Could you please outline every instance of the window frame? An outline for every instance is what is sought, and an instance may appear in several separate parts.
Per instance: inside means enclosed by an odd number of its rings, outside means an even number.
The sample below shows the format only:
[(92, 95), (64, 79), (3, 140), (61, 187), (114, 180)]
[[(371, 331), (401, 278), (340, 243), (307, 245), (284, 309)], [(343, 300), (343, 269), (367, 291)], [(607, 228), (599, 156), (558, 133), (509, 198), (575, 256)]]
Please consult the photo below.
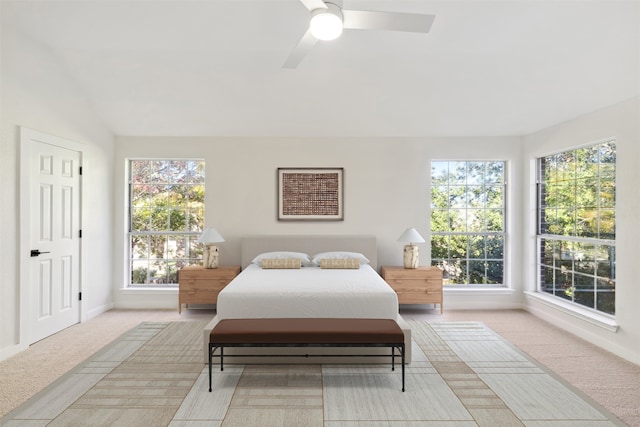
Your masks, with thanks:
[[(203, 244), (194, 242), (200, 235), (204, 228), (206, 185), (206, 166), (204, 158), (164, 158), (127, 158), (127, 198), (126, 202), (127, 206), (126, 230), (127, 238), (127, 273), (126, 288), (132, 290), (161, 289), (174, 289), (178, 288), (177, 271), (184, 266), (202, 263), (202, 256)], [(168, 221), (166, 230), (134, 230), (133, 227), (135, 206), (133, 202), (134, 198), (134, 175), (135, 171), (134, 162), (196, 162), (201, 165), (201, 181), (197, 183), (193, 182), (184, 182), (146, 183), (153, 185), (183, 185), (192, 187), (203, 186), (202, 206), (201, 210), (202, 226), (192, 230), (171, 231)], [(153, 258), (149, 247), (147, 258), (141, 257), (137, 260), (145, 260), (148, 264), (145, 283), (133, 283), (134, 263), (133, 239), (140, 236), (151, 238), (161, 236), (165, 236), (167, 246), (172, 236), (184, 237), (186, 243), (184, 248), (185, 254), (184, 258), (173, 258), (167, 257), (166, 247), (163, 258)], [(151, 260), (170, 263), (176, 261), (175, 276), (175, 281), (155, 282), (150, 282)], [(174, 275), (168, 270), (164, 276), (168, 279)], [(184, 220), (189, 224), (189, 217)], [(185, 261), (180, 263), (175, 260)], [(188, 167), (184, 170), (188, 172)]]
[[(536, 203), (535, 210), (535, 250), (536, 292), (558, 302), (564, 303), (575, 309), (583, 309), (589, 313), (611, 319), (615, 318), (615, 291), (616, 283), (615, 270), (616, 256), (615, 222), (616, 206), (615, 193), (617, 161), (617, 150), (615, 137), (602, 140), (536, 157), (535, 162)], [(604, 144), (612, 144), (614, 154), (613, 173), (601, 174), (603, 162), (598, 161), (597, 188), (598, 206), (592, 206), (598, 213), (596, 220), (598, 221), (597, 232), (598, 236), (578, 236), (575, 227), (573, 235), (549, 233), (549, 223), (544, 224), (546, 232), (543, 232), (543, 211), (549, 208), (544, 199), (543, 186), (549, 185), (545, 181), (542, 160), (561, 155), (570, 156), (578, 150), (593, 149)], [(593, 282), (593, 303), (589, 306), (576, 301), (579, 287), (575, 285), (586, 278)], [(613, 210), (613, 235), (613, 239), (600, 237), (601, 212)], [(603, 177), (613, 181), (613, 202), (601, 209), (600, 201)], [(594, 264), (592, 275), (579, 266), (584, 262), (584, 255), (576, 256), (579, 249), (592, 247), (593, 259), (586, 258)], [(607, 311), (599, 309), (599, 293), (613, 293), (613, 310)], [(558, 274), (571, 275), (571, 286), (562, 289), (556, 278)], [(551, 292), (544, 288), (543, 270), (546, 275), (550, 272), (553, 276)], [(575, 175), (570, 181), (574, 182), (575, 191), (577, 195), (579, 181), (589, 178), (589, 174)], [(598, 275), (598, 264), (609, 264), (609, 276)], [(602, 247), (608, 247), (607, 253), (614, 255), (605, 262), (601, 262), (598, 254), (602, 253)], [(544, 244), (552, 242), (551, 265), (548, 261), (550, 255), (544, 256)], [(572, 205), (572, 210), (576, 211), (582, 206)], [(611, 286), (599, 286), (607, 280)], [(566, 297), (555, 295), (564, 292)], [(559, 205), (555, 207), (559, 209), (563, 206)]]
[[(431, 164), (431, 203), (429, 223), (432, 241), (431, 252), (431, 265), (436, 266), (444, 270), (444, 284), (447, 289), (506, 289), (508, 280), (508, 212), (508, 161), (503, 159), (467, 159), (463, 160), (457, 159), (441, 160), (432, 159)], [(485, 222), (486, 227), (486, 210), (501, 210), (501, 230), (467, 231), (438, 231), (433, 229), (432, 224), (434, 210), (446, 210), (448, 219), (450, 210), (459, 208), (454, 208), (448, 205), (447, 209), (435, 208), (433, 198), (434, 180), (433, 167), (434, 163), (456, 163), (465, 163), (465, 193), (468, 192), (468, 164), (483, 163), (485, 168), (489, 163), (500, 163), (502, 167), (501, 181), (493, 182), (483, 179), (481, 186), (486, 190), (487, 186), (495, 187), (499, 186), (501, 190), (501, 204), (499, 208), (483, 206)], [(462, 237), (466, 236), (473, 237), (481, 236), (486, 238), (498, 235), (502, 243), (501, 252), (502, 258), (489, 257), (488, 248), (488, 243), (484, 243), (484, 258), (470, 258), (469, 242), (468, 240), (464, 258), (453, 258), (462, 260), (465, 264), (465, 276), (468, 280), (471, 269), (469, 261), (484, 262), (484, 279), (488, 277), (487, 262), (502, 263), (502, 278), (501, 283), (449, 283), (448, 273), (443, 266), (444, 262), (452, 258), (434, 258), (433, 249), (433, 241), (436, 236), (442, 236), (448, 239), (452, 237)], [(470, 209), (480, 209), (468, 207), (465, 200), (465, 214)], [(452, 185), (450, 179), (446, 182), (449, 189)], [(450, 243), (447, 249), (450, 255)]]

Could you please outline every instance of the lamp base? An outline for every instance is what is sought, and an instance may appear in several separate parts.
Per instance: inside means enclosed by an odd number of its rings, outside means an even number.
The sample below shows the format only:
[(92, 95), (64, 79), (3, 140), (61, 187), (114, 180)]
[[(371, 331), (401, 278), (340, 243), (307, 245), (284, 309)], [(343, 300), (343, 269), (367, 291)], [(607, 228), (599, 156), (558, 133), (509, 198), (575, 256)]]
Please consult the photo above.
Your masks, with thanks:
[(419, 253), (418, 246), (412, 245), (404, 245), (404, 253), (403, 260), (405, 269), (414, 269), (418, 268), (419, 264)]
[(218, 267), (219, 263), (218, 258), (219, 260), (219, 250), (216, 245), (210, 244), (206, 244), (203, 253), (203, 267), (213, 269)]

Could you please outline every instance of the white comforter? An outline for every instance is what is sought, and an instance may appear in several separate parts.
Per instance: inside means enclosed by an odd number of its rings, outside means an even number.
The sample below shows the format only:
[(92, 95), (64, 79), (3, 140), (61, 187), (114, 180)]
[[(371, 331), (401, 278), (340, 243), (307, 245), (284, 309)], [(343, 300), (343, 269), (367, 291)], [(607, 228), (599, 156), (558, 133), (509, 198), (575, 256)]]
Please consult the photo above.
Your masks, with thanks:
[(263, 269), (252, 263), (219, 293), (217, 304), (217, 315), (219, 319), (246, 318), (312, 318), (377, 318), (396, 319), (398, 315), (398, 302), (396, 293), (386, 283), (369, 265), (362, 265), (360, 269), (321, 269), (317, 267), (304, 267), (300, 269)]

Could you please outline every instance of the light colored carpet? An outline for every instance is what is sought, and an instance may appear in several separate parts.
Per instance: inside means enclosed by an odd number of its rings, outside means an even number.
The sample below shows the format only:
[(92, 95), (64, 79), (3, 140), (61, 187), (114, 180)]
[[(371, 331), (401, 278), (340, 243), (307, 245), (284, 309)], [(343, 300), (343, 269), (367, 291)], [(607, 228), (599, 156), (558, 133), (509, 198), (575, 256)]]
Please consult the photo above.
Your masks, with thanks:
[(209, 321), (216, 313), (212, 310), (185, 310), (181, 316), (177, 310), (111, 310), (89, 320), (72, 326), (33, 344), (26, 350), (0, 363), (0, 416), (4, 415), (18, 406), (86, 359), (117, 338), (142, 322), (192, 321), (203, 320)]
[(144, 323), (119, 338), (2, 419), (0, 426), (159, 426), (182, 427), (219, 426), (323, 426), (327, 427), (438, 426), (588, 426), (599, 427), (621, 425), (612, 415), (569, 385), (560, 380), (484, 325), (476, 322), (439, 322), (411, 321), (414, 339), (414, 360), (407, 370), (407, 392), (400, 392), (400, 372), (391, 372), (389, 366), (367, 365), (270, 365), (227, 366), (224, 372), (214, 371), (214, 391), (209, 394), (207, 368), (201, 364), (201, 331), (205, 321)]

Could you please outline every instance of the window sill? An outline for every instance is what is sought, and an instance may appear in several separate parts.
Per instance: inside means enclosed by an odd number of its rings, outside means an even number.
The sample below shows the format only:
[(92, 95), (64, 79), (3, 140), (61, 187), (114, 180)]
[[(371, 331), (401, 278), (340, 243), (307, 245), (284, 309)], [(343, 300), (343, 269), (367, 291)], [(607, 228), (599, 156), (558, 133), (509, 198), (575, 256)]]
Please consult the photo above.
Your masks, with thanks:
[(599, 314), (589, 310), (578, 307), (573, 304), (567, 303), (557, 298), (546, 295), (540, 292), (534, 292), (528, 291), (524, 293), (526, 297), (537, 301), (546, 306), (557, 310), (591, 324), (602, 328), (610, 332), (616, 333), (619, 327), (614, 318), (603, 314)]

